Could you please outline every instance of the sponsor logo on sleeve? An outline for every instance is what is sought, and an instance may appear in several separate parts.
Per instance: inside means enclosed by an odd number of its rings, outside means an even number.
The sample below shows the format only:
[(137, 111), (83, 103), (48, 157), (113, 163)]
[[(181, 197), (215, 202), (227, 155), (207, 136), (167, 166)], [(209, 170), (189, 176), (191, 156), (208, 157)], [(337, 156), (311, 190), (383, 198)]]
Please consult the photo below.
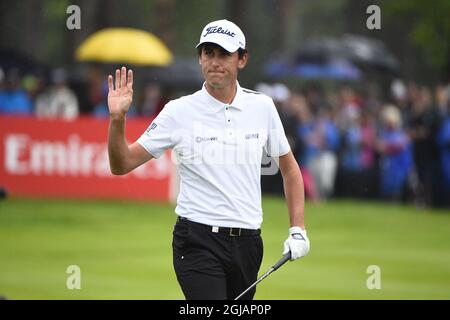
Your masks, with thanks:
[(157, 126), (157, 124), (156, 123), (152, 123), (148, 128), (146, 131), (148, 133), (152, 130), (154, 130)]

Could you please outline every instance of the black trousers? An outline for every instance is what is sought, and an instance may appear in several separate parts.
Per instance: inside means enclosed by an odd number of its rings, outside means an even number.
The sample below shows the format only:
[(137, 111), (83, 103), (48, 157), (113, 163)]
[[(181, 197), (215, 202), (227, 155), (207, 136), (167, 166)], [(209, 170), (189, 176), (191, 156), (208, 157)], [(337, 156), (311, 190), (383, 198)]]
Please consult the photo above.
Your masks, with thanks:
[[(256, 234), (248, 235), (243, 232), (239, 235), (239, 231), (233, 230), (232, 235), (221, 228), (220, 232), (213, 232), (212, 227), (186, 220), (178, 219), (173, 232), (173, 263), (178, 281), (187, 300), (232, 300), (257, 280), (257, 275), (263, 258), (263, 245), (259, 230)], [(240, 299), (251, 300), (256, 292), (256, 287)]]

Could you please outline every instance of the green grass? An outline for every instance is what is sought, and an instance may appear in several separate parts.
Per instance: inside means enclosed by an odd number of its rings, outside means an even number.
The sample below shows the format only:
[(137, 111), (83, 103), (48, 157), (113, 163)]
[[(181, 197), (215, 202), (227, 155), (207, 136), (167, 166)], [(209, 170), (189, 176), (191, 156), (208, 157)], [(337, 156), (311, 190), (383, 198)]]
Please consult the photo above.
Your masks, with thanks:
[[(9, 199), (0, 202), (0, 294), (10, 299), (183, 299), (172, 267), (171, 248), (171, 233), (176, 216), (171, 205), (161, 204), (95, 201)], [(331, 201), (320, 205), (306, 204), (306, 219), (311, 245), (311, 252), (307, 257), (287, 264), (264, 280), (258, 287), (255, 299), (450, 299), (450, 211), (418, 210), (414, 207), (350, 201)], [(287, 235), (288, 221), (285, 203), (280, 199), (265, 196), (263, 204), (265, 213), (263, 227), (265, 250), (261, 273), (266, 271), (281, 256), (283, 243)], [(81, 267), (81, 290), (67, 290), (66, 285), (66, 268), (72, 264)], [(378, 265), (381, 270), (381, 290), (369, 290), (365, 284), (370, 275), (366, 272), (368, 265)]]

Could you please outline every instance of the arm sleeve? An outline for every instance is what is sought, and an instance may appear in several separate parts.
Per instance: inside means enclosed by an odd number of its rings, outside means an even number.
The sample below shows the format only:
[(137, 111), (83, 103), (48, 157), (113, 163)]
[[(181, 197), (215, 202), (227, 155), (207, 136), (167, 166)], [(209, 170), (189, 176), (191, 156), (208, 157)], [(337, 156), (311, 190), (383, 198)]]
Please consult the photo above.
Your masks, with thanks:
[(176, 128), (176, 124), (173, 112), (173, 105), (170, 103), (168, 103), (159, 114), (151, 123), (145, 132), (138, 138), (137, 142), (145, 149), (155, 158), (159, 158), (163, 153), (166, 150), (173, 147), (175, 143), (174, 140), (173, 133)]
[(290, 150), (290, 146), (286, 137), (284, 129), (279, 115), (275, 106), (270, 99), (269, 112), (269, 121), (268, 136), (266, 144), (265, 149), (268, 155), (272, 157), (278, 157), (287, 154)]

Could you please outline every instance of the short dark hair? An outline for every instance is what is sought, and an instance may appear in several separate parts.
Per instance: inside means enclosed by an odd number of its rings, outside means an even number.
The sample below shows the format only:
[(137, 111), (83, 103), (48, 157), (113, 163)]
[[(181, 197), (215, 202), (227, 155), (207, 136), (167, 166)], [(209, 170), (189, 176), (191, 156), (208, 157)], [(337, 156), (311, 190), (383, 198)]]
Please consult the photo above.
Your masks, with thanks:
[[(203, 48), (207, 46), (210, 47), (216, 47), (223, 51), (228, 52), (225, 49), (218, 45), (214, 43), (208, 42), (203, 43), (197, 47), (197, 52), (200, 57)], [(244, 55), (248, 53), (247, 49), (245, 49), (239, 48), (237, 52), (238, 52), (239, 59), (242, 59)]]

